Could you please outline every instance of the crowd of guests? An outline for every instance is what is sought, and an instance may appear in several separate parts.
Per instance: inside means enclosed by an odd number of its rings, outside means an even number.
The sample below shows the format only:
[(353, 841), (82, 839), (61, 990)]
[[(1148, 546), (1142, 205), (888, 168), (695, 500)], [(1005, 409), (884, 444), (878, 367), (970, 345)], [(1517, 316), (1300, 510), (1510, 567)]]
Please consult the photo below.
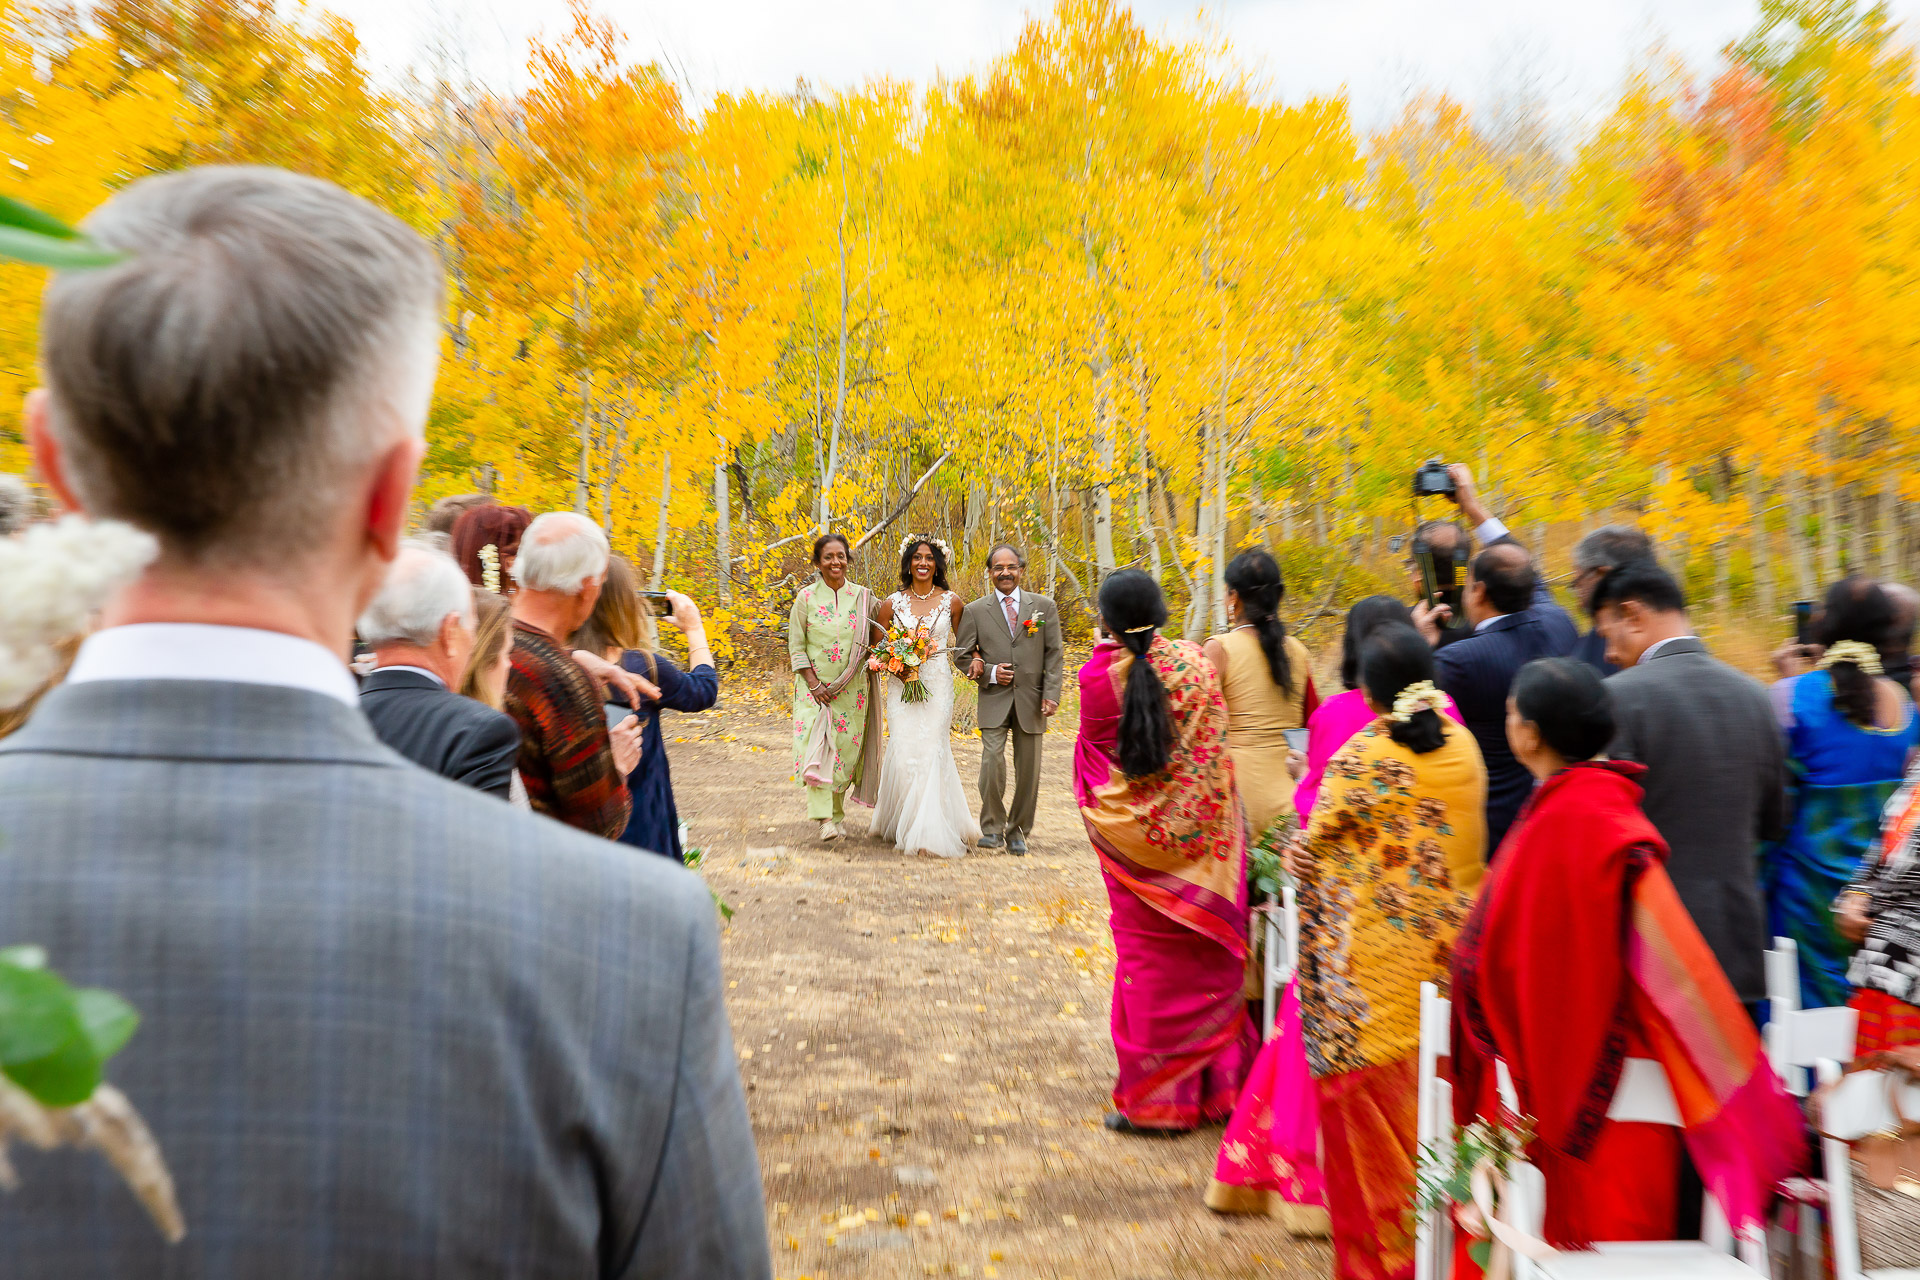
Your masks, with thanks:
[[(1704, 1188), (1737, 1226), (1753, 1225), (1805, 1149), (1805, 1123), (1763, 1054), (1764, 955), (1775, 935), (1799, 941), (1803, 1007), (1850, 1003), (1860, 1012), (1860, 1053), (1920, 1041), (1920, 805), (1914, 785), (1920, 734), (1911, 690), (1912, 592), (1855, 576), (1833, 586), (1814, 619), (1818, 643), (1781, 651), (1782, 680), (1771, 689), (1714, 658), (1692, 630), (1683, 589), (1639, 529), (1609, 525), (1578, 543), (1573, 587), (1593, 626), (1584, 635), (1548, 590), (1529, 554), (1478, 502), (1470, 472), (1453, 468), (1459, 500), (1483, 545), (1467, 562), (1462, 628), (1442, 603), (1369, 597), (1348, 612), (1337, 695), (1321, 700), (1309, 674), (1311, 655), (1277, 623), (1280, 575), (1265, 551), (1243, 552), (1228, 568), (1233, 629), (1202, 647), (1159, 635), (1167, 613), (1156, 583), (1140, 573), (1115, 573), (1100, 590), (1101, 640), (1084, 670), (1075, 791), (1109, 886), (1117, 957), (1112, 1026), (1119, 1068), (1109, 1126), (1124, 1132), (1177, 1132), (1227, 1120), (1210, 1206), (1223, 1211), (1280, 1211), (1300, 1233), (1331, 1232), (1342, 1280), (1410, 1276), (1421, 983), (1453, 992), (1456, 1118), (1498, 1116), (1492, 1062), (1503, 1061), (1536, 1134), (1531, 1154), (1547, 1179), (1547, 1239), (1556, 1244), (1698, 1236)], [(1263, 1048), (1240, 999), (1249, 906), (1238, 876), (1249, 836), (1283, 851), (1300, 910), (1301, 961)], [(1679, 1129), (1611, 1123), (1606, 1107), (1628, 1056), (1658, 1060), (1682, 1102)], [(1466, 546), (1467, 531), (1447, 524), (1419, 532), (1446, 555)]]
[(428, 770), (579, 828), (678, 860), (685, 852), (659, 720), (660, 711), (699, 712), (717, 702), (718, 678), (697, 605), (683, 593), (660, 592), (672, 609), (664, 619), (681, 632), (690, 653), (686, 668), (657, 651), (636, 573), (593, 522), (572, 513), (533, 514), (482, 495), (462, 495), (433, 505), (422, 536), (405, 544), (357, 626), (362, 705), (379, 740)]

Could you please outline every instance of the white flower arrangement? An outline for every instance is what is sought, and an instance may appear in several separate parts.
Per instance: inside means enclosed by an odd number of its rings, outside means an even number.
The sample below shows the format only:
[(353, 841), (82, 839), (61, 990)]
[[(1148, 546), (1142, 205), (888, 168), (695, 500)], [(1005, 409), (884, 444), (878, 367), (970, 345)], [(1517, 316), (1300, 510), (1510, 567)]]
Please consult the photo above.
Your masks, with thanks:
[(0, 610), (0, 707), (15, 707), (34, 694), (54, 673), (57, 662), (55, 646), (86, 631), (92, 617), (116, 590), (131, 580), (159, 553), (156, 539), (124, 523), (67, 516), (55, 522), (32, 526), (17, 537), (0, 539), (0, 582), (5, 584), (6, 607)]
[(482, 569), (483, 588), (498, 595), (500, 589), (500, 561), (496, 545), (490, 543), (482, 546), (477, 553)]
[(930, 535), (909, 534), (900, 542), (897, 553), (903, 555), (915, 544), (925, 542), (938, 548), (949, 565), (953, 564), (954, 556), (952, 548), (944, 539)]

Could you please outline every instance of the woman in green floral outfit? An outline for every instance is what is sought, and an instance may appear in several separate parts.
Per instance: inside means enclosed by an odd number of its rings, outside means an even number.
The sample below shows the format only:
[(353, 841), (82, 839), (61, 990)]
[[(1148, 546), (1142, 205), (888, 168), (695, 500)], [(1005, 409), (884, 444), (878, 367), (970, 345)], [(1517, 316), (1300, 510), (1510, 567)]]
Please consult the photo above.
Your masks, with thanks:
[[(852, 786), (855, 799), (871, 806), (880, 774), (880, 704), (864, 662), (875, 631), (871, 593), (847, 581), (851, 547), (840, 534), (828, 534), (815, 541), (812, 561), (820, 577), (798, 593), (788, 620), (790, 662), (795, 674), (792, 727), (796, 779), (807, 789), (809, 818), (820, 823), (820, 838), (827, 842), (843, 836), (844, 796)], [(812, 751), (817, 721), (828, 716), (824, 751)]]

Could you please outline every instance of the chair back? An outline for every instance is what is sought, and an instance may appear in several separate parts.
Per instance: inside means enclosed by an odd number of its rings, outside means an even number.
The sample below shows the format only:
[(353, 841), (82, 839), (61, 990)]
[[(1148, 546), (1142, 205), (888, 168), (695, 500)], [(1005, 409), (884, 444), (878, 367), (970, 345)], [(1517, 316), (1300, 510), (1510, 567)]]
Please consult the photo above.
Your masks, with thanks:
[[(1863, 1274), (1854, 1186), (1851, 1140), (1894, 1129), (1898, 1121), (1891, 1100), (1888, 1072), (1862, 1071), (1845, 1076), (1838, 1060), (1825, 1060), (1817, 1063), (1817, 1077), (1822, 1087), (1831, 1086), (1823, 1096), (1819, 1118), (1828, 1196), (1827, 1210), (1833, 1254), (1835, 1280), (1862, 1280)], [(1907, 1115), (1920, 1115), (1920, 1085), (1909, 1085), (1902, 1091), (1901, 1108)]]
[[(1423, 1159), (1428, 1150), (1450, 1150), (1453, 1121), (1452, 1085), (1439, 1076), (1439, 1061), (1451, 1059), (1451, 1002), (1439, 996), (1437, 986), (1429, 982), (1420, 986), (1420, 1028), (1416, 1131), (1417, 1143)], [(1444, 1214), (1421, 1213), (1416, 1226), (1415, 1280), (1437, 1280), (1446, 1275), (1452, 1246), (1450, 1222)]]
[(1625, 1062), (1608, 1111), (1609, 1118), (1615, 1121), (1658, 1124), (1679, 1127), (1682, 1121), (1668, 1077), (1659, 1062), (1649, 1059), (1629, 1058)]
[(1775, 937), (1773, 948), (1764, 954), (1769, 1020), (1763, 1037), (1769, 1061), (1789, 1091), (1800, 1097), (1807, 1094), (1807, 1073), (1823, 1060), (1848, 1061), (1853, 1057), (1858, 1012), (1845, 1006), (1802, 1009), (1796, 942), (1788, 937)]

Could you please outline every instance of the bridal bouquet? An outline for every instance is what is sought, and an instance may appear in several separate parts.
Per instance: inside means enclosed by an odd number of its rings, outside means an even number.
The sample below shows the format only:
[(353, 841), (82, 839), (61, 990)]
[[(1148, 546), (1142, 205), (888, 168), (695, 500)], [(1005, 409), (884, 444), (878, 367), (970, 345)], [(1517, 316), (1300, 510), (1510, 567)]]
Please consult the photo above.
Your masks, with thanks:
[(922, 665), (939, 653), (933, 634), (935, 614), (914, 624), (895, 619), (884, 640), (874, 651), (867, 664), (869, 671), (890, 673), (902, 682), (902, 698), (904, 702), (922, 702), (929, 696), (921, 672)]

